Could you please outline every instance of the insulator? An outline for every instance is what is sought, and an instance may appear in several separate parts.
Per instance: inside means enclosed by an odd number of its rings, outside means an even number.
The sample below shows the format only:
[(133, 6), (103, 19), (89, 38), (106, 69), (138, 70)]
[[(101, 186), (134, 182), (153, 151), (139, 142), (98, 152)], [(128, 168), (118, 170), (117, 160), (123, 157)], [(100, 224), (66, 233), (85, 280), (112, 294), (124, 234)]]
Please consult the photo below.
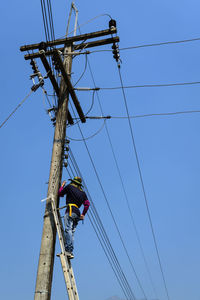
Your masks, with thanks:
[(113, 56), (114, 60), (115, 58), (117, 62), (118, 61), (120, 57), (119, 53), (117, 52), (115, 52)]
[(110, 29), (114, 27), (115, 29), (116, 27), (116, 20), (112, 19), (109, 21), (109, 27)]
[(66, 162), (64, 162), (64, 167), (67, 167), (68, 165), (68, 163)]
[(112, 47), (113, 51), (112, 52), (113, 54), (113, 58), (118, 62), (120, 58), (119, 49), (118, 50), (119, 46), (117, 44), (113, 43)]
[(67, 151), (69, 151), (69, 147), (67, 145), (65, 148), (65, 151), (69, 152)]
[(39, 72), (35, 61), (32, 59), (30, 62), (31, 65), (34, 72), (34, 73), (38, 73)]
[(50, 121), (55, 122), (56, 121), (56, 117), (50, 119), (52, 120)]
[(69, 144), (70, 142), (71, 141), (67, 139), (66, 138), (65, 143)]
[(112, 48), (113, 49), (115, 50), (119, 48), (119, 46), (117, 44), (113, 43)]
[(47, 43), (43, 41), (43, 42), (40, 43), (38, 48), (40, 49), (38, 50), (44, 50), (46, 53), (47, 47)]
[(68, 154), (65, 154), (64, 157), (66, 159), (68, 159)]
[(55, 127), (56, 123), (57, 122), (53, 122), (53, 126)]

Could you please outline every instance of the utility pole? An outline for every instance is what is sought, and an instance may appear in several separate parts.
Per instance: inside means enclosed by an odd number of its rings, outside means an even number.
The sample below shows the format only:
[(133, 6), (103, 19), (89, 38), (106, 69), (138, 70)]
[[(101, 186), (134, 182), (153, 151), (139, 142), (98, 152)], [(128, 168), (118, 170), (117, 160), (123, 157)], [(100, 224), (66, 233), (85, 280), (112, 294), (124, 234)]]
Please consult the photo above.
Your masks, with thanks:
[[(55, 250), (56, 230), (57, 223), (55, 223), (54, 218), (55, 213), (52, 213), (52, 197), (57, 208), (59, 207), (58, 190), (61, 182), (64, 150), (66, 133), (66, 123), (73, 124), (73, 119), (68, 109), (69, 93), (71, 97), (78, 114), (81, 122), (85, 123), (86, 119), (76, 95), (75, 90), (71, 82), (72, 55), (79, 55), (83, 49), (109, 44), (113, 44), (114, 58), (118, 58), (116, 45), (119, 41), (119, 37), (112, 35), (117, 33), (116, 25), (116, 21), (112, 19), (109, 22), (109, 29), (98, 31), (57, 40), (22, 46), (20, 49), (22, 51), (37, 50), (38, 52), (29, 53), (24, 56), (25, 60), (31, 60), (31, 62), (36, 58), (40, 58), (56, 93), (58, 98), (58, 104), (57, 111), (51, 163), (49, 179), (47, 200), (44, 217), (43, 230), (38, 267), (35, 291), (35, 296), (34, 300), (50, 300), (51, 296), (51, 289), (52, 281)], [(65, 260), (64, 254), (62, 252), (60, 256), (64, 275), (68, 291), (69, 300), (79, 299), (75, 285), (75, 280), (70, 262)], [(52, 55), (62, 76), (61, 79), (60, 88), (46, 57)], [(91, 39), (107, 35), (111, 35), (111, 38), (101, 40), (97, 40), (85, 43), (86, 40)], [(70, 274), (71, 284), (68, 284), (68, 279), (66, 279), (66, 272)], [(56, 48), (56, 46), (64, 44), (63, 48)], [(64, 57), (62, 61), (60, 53), (62, 53)], [(82, 41), (81, 43), (75, 44), (73, 43)], [(72, 295), (72, 289), (74, 294), (74, 299)], [(88, 50), (86, 54), (90, 54)], [(68, 269), (64, 269), (66, 265)]]
[[(35, 300), (50, 300), (53, 271), (55, 248), (56, 230), (54, 220), (51, 211), (51, 207), (50, 200), (47, 200), (44, 218), (43, 230), (40, 253), (37, 275), (36, 285), (35, 290)], [(53, 144), (52, 156), (48, 188), (48, 193), (47, 198), (50, 194), (57, 195), (62, 175), (62, 162), (63, 150), (65, 142), (68, 107), (69, 94), (65, 83), (63, 78), (61, 78), (60, 90), (60, 94), (58, 100), (58, 108), (57, 113), (55, 130)], [(71, 73), (72, 59), (72, 55), (67, 55), (66, 56), (67, 52), (71, 52), (72, 46), (66, 46), (64, 52), (65, 52), (63, 64), (68, 75)], [(56, 206), (58, 206), (58, 197), (55, 197), (56, 201)]]

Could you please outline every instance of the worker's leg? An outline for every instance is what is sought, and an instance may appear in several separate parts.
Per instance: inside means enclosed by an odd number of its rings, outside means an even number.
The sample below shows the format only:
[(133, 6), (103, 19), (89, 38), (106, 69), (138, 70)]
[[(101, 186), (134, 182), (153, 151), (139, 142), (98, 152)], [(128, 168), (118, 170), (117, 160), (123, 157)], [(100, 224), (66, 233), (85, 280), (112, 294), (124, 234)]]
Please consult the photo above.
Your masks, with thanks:
[(72, 229), (72, 245), (74, 249), (74, 235), (76, 228), (78, 224), (79, 219), (79, 215), (78, 217), (75, 213), (72, 213), (73, 222)]
[(68, 213), (66, 213), (64, 217), (64, 221), (65, 229), (64, 233), (65, 239), (65, 249), (66, 251), (71, 253), (73, 250), (72, 233), (73, 219), (70, 217)]
[(65, 230), (65, 249), (66, 251), (71, 253), (73, 252), (74, 244), (74, 235), (76, 227), (78, 223), (79, 217), (78, 215), (72, 212), (71, 216), (70, 217), (68, 213), (66, 213), (64, 218)]

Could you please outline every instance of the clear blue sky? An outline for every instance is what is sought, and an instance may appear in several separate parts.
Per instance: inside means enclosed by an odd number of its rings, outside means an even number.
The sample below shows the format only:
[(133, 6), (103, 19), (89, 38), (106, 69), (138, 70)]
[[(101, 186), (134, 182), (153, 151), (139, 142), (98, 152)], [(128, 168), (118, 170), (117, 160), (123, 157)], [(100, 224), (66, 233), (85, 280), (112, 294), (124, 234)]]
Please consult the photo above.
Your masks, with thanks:
[[(170, 300), (200, 300), (199, 276), (200, 254), (199, 226), (200, 194), (199, 176), (200, 162), (199, 158), (200, 148), (199, 137), (200, 113), (192, 113), (164, 116), (155, 116), (135, 119), (131, 120), (146, 193)], [(0, 289), (1, 299), (10, 300), (32, 299), (34, 292), (45, 205), (39, 201), (46, 197), (53, 136), (53, 128), (45, 109), (47, 105), (43, 98), (42, 91), (38, 91), (32, 95), (6, 124), (0, 129), (1, 145), (1, 179), (1, 211), (0, 226), (1, 230)], [(105, 192), (130, 256), (148, 299), (167, 300), (151, 232), (129, 127), (128, 119), (109, 119), (107, 125), (125, 186), (131, 208), (155, 287), (155, 294), (146, 271), (133, 227), (105, 128), (96, 136), (87, 142)], [(79, 25), (101, 14), (110, 14), (117, 22), (120, 48), (139, 45), (196, 38), (200, 38), (199, 19), (200, 1), (172, 1), (144, 0), (116, 2), (117, 1), (75, 1), (79, 14)], [(35, 43), (45, 39), (40, 1), (3, 1), (0, 5), (1, 39), (1, 101), (0, 124), (28, 93), (32, 84), (29, 78), (32, 69), (19, 50), (21, 45)], [(133, 85), (156, 84), (200, 81), (200, 41), (142, 48), (121, 51), (122, 64), (121, 69), (124, 85)], [(80, 298), (90, 300), (104, 300), (115, 295), (124, 300), (124, 296), (109, 265), (87, 217), (83, 227), (81, 223), (76, 231), (75, 246), (75, 258), (73, 262)], [(130, 116), (137, 115), (196, 110), (200, 110), (199, 97), (200, 85), (129, 89), (125, 90)], [(117, 256), (137, 299), (142, 299), (143, 297), (118, 236), (83, 142), (71, 141), (70, 145)], [(121, 86), (116, 65), (111, 52), (101, 52), (88, 55), (89, 61), (98, 87), (110, 87)], [(126, 116), (122, 90), (99, 90), (99, 98), (105, 115), (118, 116)], [(64, 37), (71, 1), (52, 1), (52, 7), (56, 38)], [(55, 258), (52, 299), (66, 300), (66, 291), (59, 259)], [(83, 34), (108, 28), (109, 16), (102, 16), (80, 28)], [(86, 124), (80, 124), (85, 137), (91, 136), (103, 125), (101, 120), (88, 120)], [(73, 83), (79, 78), (85, 66), (85, 56), (80, 56), (73, 61)], [(85, 112), (90, 106), (92, 99), (92, 92), (77, 92), (78, 98)], [(88, 67), (78, 86), (94, 87)], [(82, 138), (76, 126), (68, 129), (67, 135), (76, 139)], [(96, 96), (91, 115), (101, 115)], [(46, 79), (44, 88), (51, 94), (51, 86)], [(64, 170), (62, 179), (69, 179), (68, 174)], [(97, 49), (111, 49), (111, 44)], [(46, 74), (38, 60), (39, 69)]]

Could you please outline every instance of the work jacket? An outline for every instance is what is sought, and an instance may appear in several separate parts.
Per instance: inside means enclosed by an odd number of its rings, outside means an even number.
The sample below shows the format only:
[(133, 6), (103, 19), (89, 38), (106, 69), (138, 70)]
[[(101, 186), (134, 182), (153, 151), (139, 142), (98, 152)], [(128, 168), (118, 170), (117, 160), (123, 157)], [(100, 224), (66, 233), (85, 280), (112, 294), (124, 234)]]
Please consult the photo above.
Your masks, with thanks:
[(80, 218), (80, 212), (79, 207), (80, 209), (81, 205), (84, 205), (84, 209), (83, 210), (82, 215), (85, 215), (90, 205), (90, 203), (85, 192), (72, 184), (70, 184), (64, 187), (61, 186), (57, 195), (63, 197), (66, 193), (66, 200), (67, 210), (65, 211), (69, 212), (70, 204), (74, 204), (70, 207), (72, 207), (72, 212), (75, 212)]

